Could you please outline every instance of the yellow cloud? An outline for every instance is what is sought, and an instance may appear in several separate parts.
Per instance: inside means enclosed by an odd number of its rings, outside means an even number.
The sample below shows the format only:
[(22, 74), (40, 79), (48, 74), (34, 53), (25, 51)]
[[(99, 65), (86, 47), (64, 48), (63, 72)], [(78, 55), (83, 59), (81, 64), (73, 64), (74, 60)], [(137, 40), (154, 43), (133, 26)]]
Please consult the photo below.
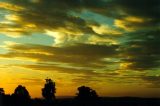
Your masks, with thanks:
[(14, 46), (18, 44), (19, 44), (21, 43), (17, 43), (12, 41), (4, 41), (6, 47), (13, 46)]
[(109, 39), (105, 38), (105, 39), (102, 37), (95, 36), (92, 36), (88, 39), (88, 43), (93, 44), (105, 44), (103, 45), (112, 44), (116, 44), (114, 45), (118, 44), (118, 41), (113, 39), (111, 39), (107, 38)]
[(142, 23), (146, 20), (143, 18), (133, 16), (129, 16), (123, 19), (130, 22)]
[(123, 29), (127, 31), (134, 31), (134, 28), (132, 27), (131, 26), (129, 23), (123, 20), (117, 20), (119, 19), (115, 20), (115, 23), (114, 21), (115, 26)]
[(36, 25), (35, 25), (31, 23), (27, 23), (22, 21), (20, 17), (15, 15), (7, 15), (6, 14), (5, 19), (7, 19), (1, 22), (0, 23), (0, 28), (1, 26), (0, 31), (0, 33), (4, 34), (8, 36), (16, 38), (17, 37), (19, 37), (25, 34), (26, 35), (33, 32), (40, 31), (40, 29), (37, 29)]
[(17, 15), (12, 14), (8, 15), (5, 15), (5, 19), (6, 19), (10, 21), (20, 21), (20, 17)]
[(131, 64), (132, 66), (132, 63), (121, 63), (120, 65), (120, 69), (123, 70), (128, 69)]
[(102, 26), (91, 26), (94, 31), (99, 34), (106, 34), (117, 35), (121, 35), (123, 33), (110, 27), (105, 25), (100, 25)]
[(149, 22), (150, 21), (152, 20), (149, 18), (144, 18), (132, 16), (127, 16), (129, 17), (126, 17), (122, 19), (117, 19), (114, 21), (114, 25), (117, 27), (121, 28), (127, 31), (133, 31), (143, 28), (145, 28), (145, 23)]
[(24, 10), (24, 8), (20, 6), (8, 3), (4, 2), (0, 2), (0, 8), (1, 8), (14, 11), (20, 11)]
[(1, 33), (14, 38), (20, 37), (21, 35), (24, 31), (24, 29), (22, 28), (1, 28), (0, 30), (0, 34)]
[(29, 28), (36, 28), (36, 25), (31, 23), (26, 23), (24, 26), (24, 27)]
[(54, 45), (56, 45), (60, 44), (64, 42), (67, 36), (62, 33), (58, 32), (50, 31), (51, 30), (46, 30), (46, 34), (54, 38), (55, 40), (54, 41)]

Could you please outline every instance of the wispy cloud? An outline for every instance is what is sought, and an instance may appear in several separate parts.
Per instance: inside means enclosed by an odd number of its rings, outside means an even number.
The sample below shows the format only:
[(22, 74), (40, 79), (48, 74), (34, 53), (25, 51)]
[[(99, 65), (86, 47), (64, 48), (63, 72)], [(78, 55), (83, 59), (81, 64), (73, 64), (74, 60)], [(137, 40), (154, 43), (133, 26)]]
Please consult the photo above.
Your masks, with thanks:
[[(72, 66), (86, 67), (96, 68), (105, 67), (107, 63), (108, 62), (103, 59), (108, 57), (110, 58), (116, 56), (118, 53), (118, 45), (107, 45), (109, 46), (104, 45), (100, 45), (84, 44), (76, 44), (71, 46), (57, 47), (48, 46), (27, 44), (23, 45), (19, 44), (15, 45), (12, 45), (8, 46), (9, 52), (6, 54), (1, 54), (1, 57), (6, 58), (21, 58), (22, 60), (25, 58), (36, 60), (38, 61), (36, 62), (55, 62), (68, 63)], [(109, 61), (108, 63), (110, 63)]]

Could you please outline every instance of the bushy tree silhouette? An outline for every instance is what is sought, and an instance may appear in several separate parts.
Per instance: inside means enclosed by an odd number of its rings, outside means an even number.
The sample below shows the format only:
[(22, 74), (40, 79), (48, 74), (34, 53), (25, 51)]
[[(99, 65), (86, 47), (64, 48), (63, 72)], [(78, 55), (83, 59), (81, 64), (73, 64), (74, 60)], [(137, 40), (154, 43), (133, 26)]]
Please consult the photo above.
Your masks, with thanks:
[(55, 82), (53, 82), (50, 78), (49, 80), (47, 77), (46, 82), (44, 86), (44, 88), (42, 88), (42, 96), (48, 101), (54, 101), (55, 99), (56, 88), (55, 87)]
[(82, 86), (78, 88), (77, 98), (76, 96), (76, 98), (80, 100), (95, 100), (99, 97), (98, 96), (95, 90), (92, 90), (90, 87)]
[(29, 93), (25, 87), (21, 85), (18, 85), (18, 86), (15, 90), (13, 94), (15, 96), (24, 98), (29, 99), (30, 97)]
[(31, 99), (29, 93), (25, 87), (21, 85), (18, 85), (18, 88), (17, 86), (13, 94), (11, 95), (12, 101), (13, 106), (30, 106), (30, 101)]

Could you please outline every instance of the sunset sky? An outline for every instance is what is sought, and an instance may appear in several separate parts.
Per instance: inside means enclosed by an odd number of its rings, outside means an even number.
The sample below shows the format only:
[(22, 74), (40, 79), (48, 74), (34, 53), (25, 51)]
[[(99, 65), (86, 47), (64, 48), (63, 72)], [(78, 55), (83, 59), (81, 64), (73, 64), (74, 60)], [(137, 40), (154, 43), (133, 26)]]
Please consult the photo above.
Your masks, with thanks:
[(98, 95), (103, 96), (127, 96), (150, 97), (160, 97), (160, 0), (0, 0), (0, 88), (4, 88), (6, 94), (12, 94), (15, 88), (20, 84), (26, 87), (32, 97), (41, 97), (41, 89), (43, 88), (46, 78), (50, 78), (56, 82), (56, 90), (57, 88), (56, 96), (75, 96), (78, 87), (82, 85), (88, 86), (97, 91)]

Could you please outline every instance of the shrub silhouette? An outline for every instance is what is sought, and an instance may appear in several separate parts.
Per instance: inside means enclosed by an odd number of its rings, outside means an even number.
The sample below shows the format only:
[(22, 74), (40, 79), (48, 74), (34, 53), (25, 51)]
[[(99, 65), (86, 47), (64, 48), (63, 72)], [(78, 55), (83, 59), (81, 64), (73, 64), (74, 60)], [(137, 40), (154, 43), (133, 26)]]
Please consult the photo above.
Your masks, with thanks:
[(55, 82), (54, 82), (50, 79), (46, 79), (46, 83), (45, 84), (43, 89), (42, 87), (42, 96), (48, 101), (54, 101), (55, 99), (56, 88), (55, 87)]
[(92, 90), (90, 87), (82, 86), (78, 88), (78, 93), (76, 98), (79, 100), (95, 100), (99, 97), (98, 96), (95, 90)]

